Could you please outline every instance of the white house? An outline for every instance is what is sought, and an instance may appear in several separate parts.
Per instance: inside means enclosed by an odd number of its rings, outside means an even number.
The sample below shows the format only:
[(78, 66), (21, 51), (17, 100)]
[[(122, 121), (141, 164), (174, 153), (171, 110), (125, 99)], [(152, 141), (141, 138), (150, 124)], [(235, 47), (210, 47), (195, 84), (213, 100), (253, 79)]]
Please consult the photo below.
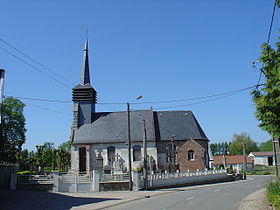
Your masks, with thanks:
[(254, 161), (254, 165), (270, 166), (275, 165), (274, 155), (275, 154), (271, 151), (267, 152), (251, 152), (249, 155), (249, 157), (252, 157)]
[[(232, 166), (232, 169), (237, 171), (238, 172), (242, 171), (243, 170), (244, 156), (242, 155), (226, 155), (222, 156), (214, 156), (213, 158), (213, 162), (212, 167), (214, 168), (218, 168), (222, 166), (220, 165), (224, 165), (227, 168), (231, 168)], [(247, 170), (252, 170), (253, 168), (253, 158), (247, 156), (246, 159), (247, 166)]]

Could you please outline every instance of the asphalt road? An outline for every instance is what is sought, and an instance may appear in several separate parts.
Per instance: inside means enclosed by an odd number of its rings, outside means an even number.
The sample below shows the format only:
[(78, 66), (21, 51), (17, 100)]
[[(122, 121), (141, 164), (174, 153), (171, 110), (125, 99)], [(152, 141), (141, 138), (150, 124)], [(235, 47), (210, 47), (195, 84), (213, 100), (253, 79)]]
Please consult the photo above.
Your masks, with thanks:
[(231, 183), (224, 183), (216, 185), (211, 185), (196, 187), (190, 187), (174, 189), (174, 193), (170, 193), (161, 195), (139, 200), (133, 201), (105, 209), (123, 210), (126, 209), (141, 210), (145, 210), (149, 209), (154, 210), (187, 209), (206, 210), (231, 210), (238, 209), (239, 202), (248, 195), (261, 189), (264, 188), (267, 182), (271, 177), (269, 176), (250, 176), (246, 181), (242, 181)]

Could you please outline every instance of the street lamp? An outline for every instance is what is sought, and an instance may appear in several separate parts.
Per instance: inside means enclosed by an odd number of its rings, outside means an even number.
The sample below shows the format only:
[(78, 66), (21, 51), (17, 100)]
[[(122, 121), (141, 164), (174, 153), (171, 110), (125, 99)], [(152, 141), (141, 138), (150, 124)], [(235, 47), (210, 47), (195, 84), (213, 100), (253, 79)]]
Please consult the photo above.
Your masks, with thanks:
[[(131, 157), (131, 141), (130, 124), (130, 103), (132, 102), (128, 102), (127, 105), (127, 112), (128, 124), (127, 129), (128, 127), (128, 162), (129, 178), (129, 191), (132, 191), (132, 174)], [(143, 97), (140, 95), (138, 96), (137, 96), (135, 100), (137, 100)]]

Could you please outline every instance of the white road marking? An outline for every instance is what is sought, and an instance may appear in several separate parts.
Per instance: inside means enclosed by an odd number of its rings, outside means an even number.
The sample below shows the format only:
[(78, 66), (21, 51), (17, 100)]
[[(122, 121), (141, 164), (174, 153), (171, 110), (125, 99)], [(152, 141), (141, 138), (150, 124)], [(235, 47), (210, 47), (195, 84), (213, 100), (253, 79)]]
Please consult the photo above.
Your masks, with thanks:
[(195, 198), (195, 196), (190, 196), (192, 197), (188, 197), (187, 200), (190, 200)]
[(218, 189), (213, 192), (218, 192), (222, 190)]

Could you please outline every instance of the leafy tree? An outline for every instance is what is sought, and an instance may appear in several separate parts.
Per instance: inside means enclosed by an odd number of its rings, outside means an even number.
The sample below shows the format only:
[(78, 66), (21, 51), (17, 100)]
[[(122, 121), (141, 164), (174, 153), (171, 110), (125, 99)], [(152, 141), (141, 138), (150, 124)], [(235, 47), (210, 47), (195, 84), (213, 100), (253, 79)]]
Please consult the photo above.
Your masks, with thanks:
[(24, 144), (26, 139), (25, 134), (26, 131), (25, 126), (25, 118), (23, 114), (23, 110), (25, 105), (18, 99), (10, 97), (8, 97), (3, 101), (2, 106), (2, 130), (4, 143), (3, 147), (3, 151), (1, 151), (0, 163), (1, 162), (3, 162), (16, 163), (23, 144)]
[(18, 157), (18, 161), (20, 171), (21, 170), (29, 170), (29, 154), (27, 149), (23, 149), (25, 150), (20, 151)]
[(210, 144), (210, 147), (213, 155), (219, 155), (228, 154), (229, 148), (229, 143), (227, 142), (224, 142), (220, 143), (214, 143)]
[(62, 170), (66, 170), (70, 165), (70, 154), (71, 146), (70, 142), (66, 142), (59, 145), (57, 149), (54, 147), (54, 143), (50, 142), (46, 142), (42, 145), (38, 145), (36, 146), (37, 150), (35, 157), (35, 159), (36, 165), (40, 165), (41, 166), (43, 170), (51, 170), (49, 169), (55, 170), (59, 169)]
[(42, 167), (49, 167), (49, 168), (53, 167), (54, 159), (55, 159), (54, 154), (54, 143), (50, 142), (45, 142), (42, 146), (42, 151), (41, 162), (40, 162)]
[(253, 141), (248, 134), (244, 133), (240, 133), (242, 134), (234, 134), (233, 139), (233, 140), (229, 146), (229, 151), (231, 155), (242, 155), (243, 153), (243, 143), (245, 146), (246, 154), (250, 154), (248, 153), (253, 152), (258, 151), (258, 148), (256, 142)]
[(261, 143), (259, 147), (259, 151), (273, 151), (273, 149), (272, 140), (267, 140), (269, 141), (263, 142)]
[(27, 168), (31, 171), (35, 171), (35, 166), (37, 162), (36, 159), (36, 155), (34, 151), (32, 151), (28, 153), (28, 160), (29, 168)]
[(213, 143), (209, 145), (211, 146), (210, 147), (213, 155), (215, 155), (217, 152), (217, 143)]
[[(263, 66), (260, 70), (261, 70), (265, 77), (265, 82), (260, 90), (256, 89), (257, 90), (252, 91), (252, 99), (255, 105), (256, 109), (255, 115), (260, 122), (259, 126), (264, 130), (268, 132), (272, 137), (280, 138), (280, 42), (276, 42), (276, 49), (273, 49), (269, 44), (265, 43), (262, 46), (262, 54), (260, 57), (259, 61), (262, 62)], [(280, 6), (280, 1), (277, 1), (279, 8)]]
[(70, 141), (66, 141), (68, 142), (65, 142), (59, 145), (58, 148), (58, 149), (70, 152), (71, 150), (71, 145)]
[(71, 145), (70, 141), (66, 141), (68, 142), (65, 142), (60, 145), (59, 144), (58, 151), (58, 156), (59, 168), (62, 170), (66, 170), (70, 165), (70, 161), (71, 155), (70, 153), (71, 149)]

